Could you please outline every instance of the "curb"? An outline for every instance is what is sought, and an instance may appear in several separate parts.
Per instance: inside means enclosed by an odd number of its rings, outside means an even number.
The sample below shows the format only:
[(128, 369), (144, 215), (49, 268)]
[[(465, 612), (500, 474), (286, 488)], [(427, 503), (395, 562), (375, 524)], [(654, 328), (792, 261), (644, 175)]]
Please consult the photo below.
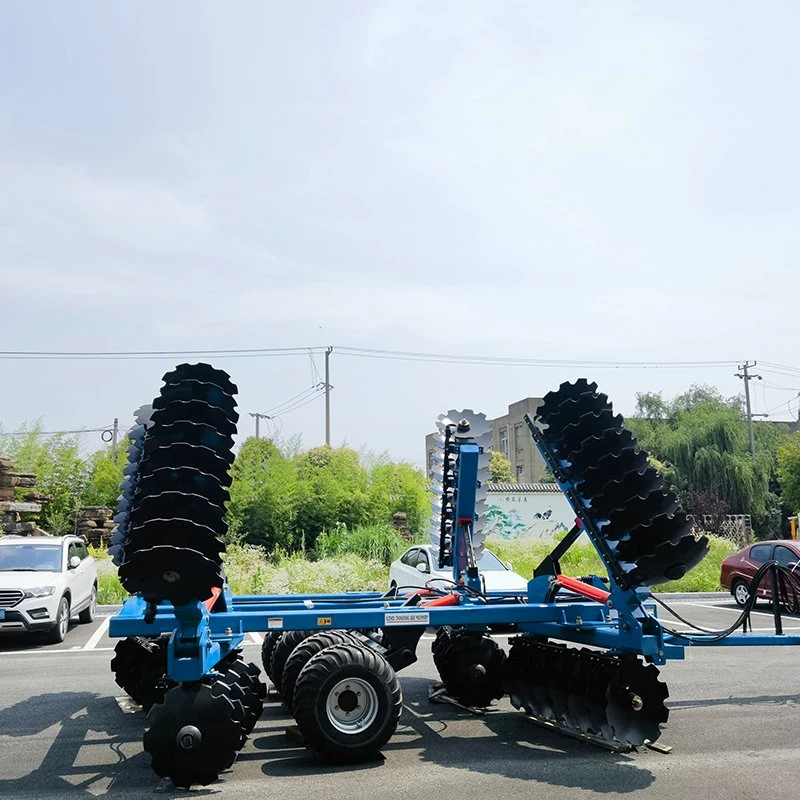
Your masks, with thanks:
[(668, 592), (652, 592), (653, 596), (657, 596), (659, 598), (667, 601), (672, 600), (719, 600), (731, 599), (730, 592), (676, 592), (672, 593)]

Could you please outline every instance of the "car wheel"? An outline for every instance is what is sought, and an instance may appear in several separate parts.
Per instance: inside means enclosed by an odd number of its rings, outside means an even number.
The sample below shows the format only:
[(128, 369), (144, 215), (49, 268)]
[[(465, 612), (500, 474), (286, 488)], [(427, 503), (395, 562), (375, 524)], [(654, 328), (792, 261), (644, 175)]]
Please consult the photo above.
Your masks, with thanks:
[(52, 643), (60, 643), (64, 641), (68, 630), (70, 618), (70, 603), (68, 597), (63, 596), (58, 608), (55, 626), (48, 632), (47, 640)]
[(738, 606), (743, 607), (745, 606), (750, 598), (750, 590), (749, 585), (744, 581), (738, 580), (733, 583), (731, 591), (733, 597)]
[(97, 596), (97, 587), (93, 585), (89, 606), (79, 613), (79, 623), (86, 624), (93, 622), (96, 614)]
[(389, 591), (392, 592), (397, 590), (398, 585), (396, 581), (392, 580), (389, 587)]

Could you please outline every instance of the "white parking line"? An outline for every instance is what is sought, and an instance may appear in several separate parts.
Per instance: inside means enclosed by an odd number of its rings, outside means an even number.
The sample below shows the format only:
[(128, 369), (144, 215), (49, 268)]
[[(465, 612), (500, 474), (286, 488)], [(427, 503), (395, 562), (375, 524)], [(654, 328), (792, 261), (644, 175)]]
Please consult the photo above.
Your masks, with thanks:
[(92, 650), (96, 648), (99, 642), (107, 633), (110, 624), (111, 616), (106, 616), (98, 628), (82, 648), (84, 651), (88, 650)]
[(263, 643), (264, 637), (260, 633), (254, 632), (249, 632), (249, 636), (253, 642), (260, 645)]
[[(735, 614), (738, 616), (740, 609), (727, 608), (706, 604), (694, 602), (683, 602), (681, 605), (693, 606), (703, 608)], [(752, 610), (750, 614), (758, 614), (772, 618), (774, 613), (770, 612), (758, 611)], [(785, 613), (781, 616), (785, 619)]]

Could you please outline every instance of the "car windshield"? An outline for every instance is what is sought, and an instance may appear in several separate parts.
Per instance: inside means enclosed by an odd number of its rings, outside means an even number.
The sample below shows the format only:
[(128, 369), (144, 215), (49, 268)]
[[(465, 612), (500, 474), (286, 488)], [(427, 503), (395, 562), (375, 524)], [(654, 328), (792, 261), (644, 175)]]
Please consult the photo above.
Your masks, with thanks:
[(486, 550), (484, 552), (480, 559), (478, 559), (477, 564), (478, 568), (482, 571), (504, 570), (506, 569), (503, 563), (493, 554)]
[(34, 571), (57, 572), (61, 571), (61, 559), (62, 549), (60, 545), (42, 545), (20, 544), (0, 546), (0, 571)]
[[(483, 555), (477, 561), (478, 568), (482, 571), (501, 571), (506, 570), (505, 565), (492, 553), (484, 549)], [(438, 557), (437, 551), (431, 549), (430, 555), (436, 565)], [(452, 562), (448, 556), (445, 562), (444, 570), (452, 568)]]

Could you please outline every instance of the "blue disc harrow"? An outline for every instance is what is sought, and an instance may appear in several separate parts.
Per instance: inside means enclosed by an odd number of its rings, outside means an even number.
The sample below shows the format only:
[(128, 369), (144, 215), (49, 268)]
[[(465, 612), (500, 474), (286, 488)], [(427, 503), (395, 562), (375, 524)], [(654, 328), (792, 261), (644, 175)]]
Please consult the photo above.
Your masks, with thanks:
[[(166, 374), (159, 397), (135, 414), (112, 551), (123, 585), (133, 595), (110, 621), (110, 635), (120, 638), (111, 666), (118, 684), (148, 712), (144, 744), (156, 773), (183, 787), (209, 783), (230, 767), (261, 715), (266, 689), (259, 667), (243, 660), (240, 646), (247, 632), (263, 632), (262, 665), (308, 746), (331, 761), (372, 759), (394, 734), (403, 704), (398, 672), (416, 661), (416, 648), (425, 629), (436, 630), (432, 656), (447, 694), (466, 706), (485, 706), (507, 694), (513, 706), (545, 725), (618, 750), (655, 742), (668, 718), (666, 685), (659, 679), (658, 665), (683, 657), (687, 645), (800, 645), (800, 637), (782, 633), (781, 605), (797, 609), (800, 584), (784, 567), (770, 563), (760, 570), (738, 623), (724, 631), (677, 632), (661, 622), (649, 587), (681, 577), (705, 556), (709, 543), (693, 533), (690, 521), (597, 385), (581, 379), (546, 395), (534, 418), (525, 417), (532, 437), (575, 513), (575, 526), (535, 570), (524, 592), (486, 592), (477, 563), (484, 545), (485, 490), (489, 427), (485, 416), (469, 410), (441, 414), (435, 464), (432, 533), (440, 567), (452, 570), (452, 584), (425, 589), (295, 595), (233, 596), (225, 578), (223, 558), (237, 391), (227, 374), (206, 364), (183, 364)], [(590, 539), (606, 567), (607, 575), (572, 577), (561, 574), (560, 558), (582, 534)], [(747, 631), (757, 583), (772, 581), (776, 633), (762, 636)], [(492, 627), (513, 625), (517, 631), (506, 653), (491, 636)]]

